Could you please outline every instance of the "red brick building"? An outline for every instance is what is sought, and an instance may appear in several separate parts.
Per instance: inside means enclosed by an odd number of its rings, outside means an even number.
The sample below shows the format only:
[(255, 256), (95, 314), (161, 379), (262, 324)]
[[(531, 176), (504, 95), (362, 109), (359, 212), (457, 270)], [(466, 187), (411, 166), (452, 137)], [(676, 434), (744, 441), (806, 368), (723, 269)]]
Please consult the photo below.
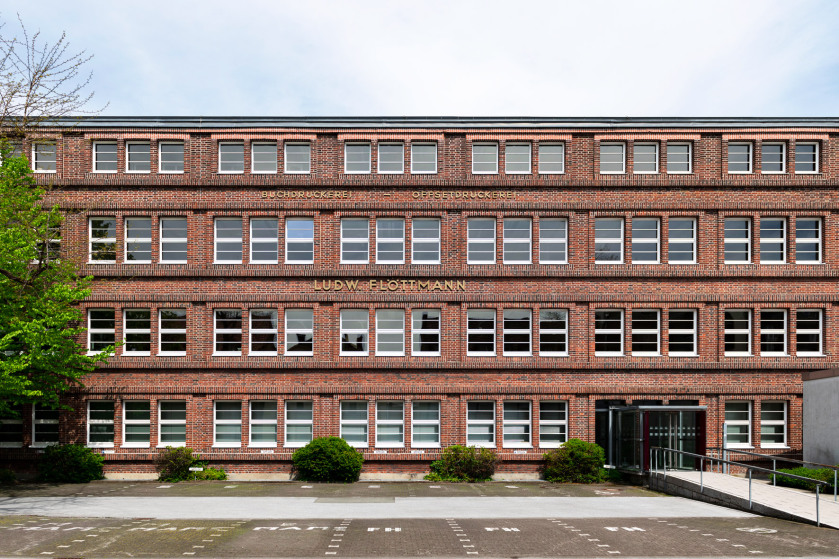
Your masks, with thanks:
[(839, 121), (826, 119), (306, 118), (97, 118), (43, 130), (24, 144), (39, 183), (60, 185), (53, 198), (68, 211), (61, 235), (61, 256), (79, 261), (82, 274), (97, 278), (87, 306), (90, 351), (124, 340), (108, 364), (86, 378), (86, 389), (69, 395), (76, 413), (24, 409), (23, 419), (2, 424), (5, 461), (21, 460), (50, 442), (85, 442), (105, 452), (107, 473), (149, 473), (158, 447), (185, 444), (234, 474), (287, 475), (291, 453), (313, 436), (340, 435), (364, 450), (367, 473), (424, 472), (442, 447), (457, 443), (492, 446), (502, 455), (504, 475), (536, 473), (543, 453), (572, 436), (604, 444), (614, 465), (640, 466), (649, 444), (663, 443), (700, 451), (725, 444), (770, 453), (801, 450), (802, 371), (836, 367), (837, 269)]

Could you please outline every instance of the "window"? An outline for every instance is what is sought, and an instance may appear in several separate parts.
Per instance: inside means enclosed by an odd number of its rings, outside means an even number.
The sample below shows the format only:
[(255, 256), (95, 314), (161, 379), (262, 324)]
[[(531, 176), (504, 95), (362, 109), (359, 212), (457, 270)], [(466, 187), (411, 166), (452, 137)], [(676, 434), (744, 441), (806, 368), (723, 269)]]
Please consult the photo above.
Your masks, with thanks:
[(11, 405), (7, 412), (0, 416), (0, 448), (21, 448), (23, 445), (23, 409), (21, 405)]
[(543, 264), (563, 264), (567, 263), (567, 219), (562, 219), (544, 218), (539, 220), (539, 261)]
[(36, 242), (37, 257), (31, 263), (36, 264), (43, 262), (54, 262), (60, 260), (61, 250), (61, 229), (60, 225), (51, 225), (46, 230), (46, 238)]
[(697, 310), (677, 310), (673, 309), (668, 312), (669, 318), (669, 323), (668, 327), (669, 335), (669, 339), (668, 343), (670, 356), (693, 356), (697, 355)]
[(311, 145), (308, 143), (284, 143), (284, 150), (285, 154), (284, 159), (284, 169), (286, 174), (309, 174), (311, 171)]
[(285, 351), (286, 355), (313, 355), (313, 309), (287, 309), (285, 312)]
[(341, 263), (367, 263), (369, 259), (368, 253), (369, 249), (369, 244), (368, 219), (341, 219)]
[(345, 309), (340, 311), (340, 330), (341, 344), (340, 355), (368, 355), (368, 327), (369, 315), (367, 310), (349, 310)]
[(479, 447), (495, 447), (495, 406), (494, 402), (488, 401), (478, 401), (476, 402), (467, 402), (467, 445), (473, 445)]
[(771, 402), (761, 401), (760, 426), (761, 431), (760, 438), (761, 447), (786, 447), (787, 403), (783, 401)]
[(242, 435), (242, 413), (240, 401), (216, 401), (214, 404), (214, 447), (240, 447)]
[(595, 221), (595, 263), (604, 264), (623, 264), (623, 220), (618, 218), (597, 218)]
[(115, 344), (115, 313), (114, 309), (102, 308), (104, 309), (88, 309), (88, 344), (89, 354), (93, 354), (98, 353)]
[(503, 446), (507, 448), (527, 448), (531, 446), (531, 415), (530, 402), (503, 402), (503, 422), (502, 426), (503, 438)]
[(274, 399), (264, 401), (250, 401), (250, 423), (249, 425), (250, 437), (249, 445), (253, 447), (277, 447), (277, 403)]
[(183, 217), (160, 218), (160, 259), (161, 263), (172, 264), (183, 263), (187, 263), (187, 218)]
[(125, 218), (125, 259), (126, 263), (151, 263), (152, 234), (151, 231), (151, 218), (137, 217), (135, 218)]
[(181, 142), (161, 142), (159, 145), (159, 173), (184, 173), (184, 144)]
[(93, 142), (93, 171), (101, 173), (116, 173), (118, 169), (117, 154), (117, 142)]
[(114, 417), (115, 413), (113, 401), (89, 401), (87, 423), (88, 430), (87, 445), (91, 447), (103, 447), (110, 448), (114, 446)]
[(253, 142), (251, 145), (251, 163), (252, 165), (251, 172), (255, 174), (275, 174), (277, 171), (277, 144), (274, 142)]
[(186, 401), (161, 401), (159, 404), (159, 445), (179, 447), (186, 444)]
[(56, 144), (52, 142), (39, 142), (32, 145), (32, 167), (34, 172), (39, 173), (56, 173)]
[(140, 401), (133, 400), (129, 401), (123, 401), (123, 447), (128, 448), (148, 448), (150, 445), (150, 433), (151, 413), (149, 401)]
[(744, 356), (751, 355), (751, 310), (726, 310), (724, 314), (724, 352), (726, 356)]
[(277, 319), (277, 311), (272, 309), (254, 309), (249, 311), (250, 323), (249, 329), (250, 337), (250, 342), (249, 355), (277, 355), (277, 328), (278, 324)]
[(517, 309), (507, 309), (503, 311), (503, 354), (507, 356), (522, 356), (531, 354), (531, 313), (529, 310)]
[(221, 142), (219, 145), (219, 173), (244, 173), (244, 144), (240, 142)]
[(287, 401), (285, 404), (285, 446), (294, 448), (304, 446), (312, 440), (313, 436), (313, 405), (312, 401)]
[(395, 309), (380, 309), (376, 311), (376, 355), (389, 356), (401, 356), (405, 354), (404, 349), (405, 345), (404, 340), (404, 311)]
[(796, 311), (796, 354), (799, 356), (817, 356), (822, 355), (823, 351), (822, 349), (823, 315), (821, 310), (813, 309), (804, 309)]
[(376, 234), (377, 238), (376, 249), (376, 262), (383, 264), (400, 264), (404, 263), (404, 239), (405, 225), (403, 219), (376, 219)]
[(728, 264), (751, 263), (751, 221), (746, 218), (726, 218), (724, 229), (724, 262)]
[(411, 143), (411, 174), (437, 174), (437, 143)]
[(90, 237), (90, 249), (89, 258), (91, 263), (114, 263), (116, 260), (116, 219), (111, 217), (104, 217), (102, 218), (90, 218), (89, 223)]
[(242, 343), (242, 311), (230, 309), (228, 310), (220, 310), (218, 309), (214, 311), (215, 320), (214, 341), (214, 351), (213, 355), (232, 356), (236, 356), (241, 355)]
[(412, 263), (417, 264), (438, 264), (441, 262), (440, 255), (441, 251), (440, 234), (440, 220), (435, 218), (428, 219), (424, 218), (416, 218), (412, 220), (412, 242), (411, 255)]
[(151, 168), (150, 146), (150, 142), (126, 142), (126, 172), (131, 173), (149, 173)]
[(787, 355), (787, 311), (774, 309), (772, 310), (760, 310), (760, 351), (761, 355), (772, 356), (778, 356)]
[(804, 173), (818, 173), (819, 169), (819, 143), (804, 143), (796, 142), (795, 149), (795, 172), (799, 174)]
[(539, 403), (539, 446), (546, 448), (557, 448), (567, 441), (567, 406), (566, 402), (543, 401)]
[(467, 262), (471, 264), (491, 264), (495, 263), (495, 239), (496, 227), (494, 218), (472, 218), (467, 220)]
[(725, 446), (728, 448), (747, 448), (751, 446), (751, 402), (745, 401), (725, 402)]
[(476, 356), (495, 356), (495, 324), (496, 310), (478, 310), (472, 309), (467, 312), (467, 355)]
[(340, 426), (340, 436), (344, 439), (352, 446), (359, 448), (366, 448), (368, 444), (368, 403), (365, 401), (345, 401), (340, 402), (340, 411), (341, 415)]
[(531, 261), (531, 220), (519, 218), (505, 218), (503, 221), (503, 260), (505, 264), (529, 264)]
[(242, 218), (215, 218), (215, 263), (233, 263), (238, 264), (242, 263), (242, 248), (243, 244), (242, 231)]
[(181, 356), (186, 355), (187, 343), (187, 332), (186, 309), (161, 309), (159, 318), (160, 322), (159, 329), (160, 340), (159, 347), (159, 355)]
[(623, 310), (595, 310), (595, 355), (602, 356), (610, 356), (623, 355)]
[(564, 173), (564, 144), (560, 143), (554, 144), (539, 144), (538, 152), (539, 164), (539, 174), (560, 174)]
[(412, 404), (412, 422), (411, 426), (412, 434), (412, 439), (411, 446), (415, 448), (440, 448), (440, 403), (437, 401), (414, 401)]
[(798, 218), (796, 221), (796, 241), (795, 246), (797, 264), (812, 264), (821, 262), (821, 251), (822, 223), (820, 218)]
[(437, 356), (441, 355), (440, 335), (440, 310), (436, 309), (429, 310), (414, 310), (412, 314), (412, 355), (417, 356)]
[(653, 218), (632, 218), (632, 264), (656, 264), (660, 262), (660, 223), (659, 219)]
[(696, 236), (697, 223), (695, 219), (691, 218), (673, 218), (669, 220), (668, 261), (671, 264), (691, 264), (696, 263), (696, 246), (697, 234)]
[(634, 174), (653, 174), (658, 173), (658, 143), (635, 143), (633, 147), (634, 151), (633, 170)]
[(402, 174), (404, 171), (404, 145), (401, 143), (380, 143), (378, 146), (378, 173), (383, 174)]
[(761, 172), (765, 174), (775, 173), (776, 174), (785, 172), (786, 148), (786, 143), (774, 143), (764, 142), (762, 145)]
[(667, 172), (670, 174), (688, 174), (692, 172), (692, 144), (688, 143), (667, 143)]
[(404, 447), (404, 409), (403, 402), (399, 401), (380, 401), (376, 403), (376, 447), (383, 448), (400, 448)]
[(728, 173), (752, 173), (752, 143), (728, 143)]
[(531, 144), (527, 143), (506, 143), (505, 148), (505, 173), (510, 174), (531, 174)]
[(251, 248), (250, 259), (250, 263), (276, 264), (278, 261), (278, 220), (275, 218), (250, 218), (250, 225), (251, 229), (250, 240)]
[(345, 173), (350, 174), (369, 174), (371, 171), (371, 147), (369, 143), (347, 143), (345, 146)]
[(314, 242), (314, 222), (313, 218), (290, 218), (286, 220), (286, 237), (285, 256), (287, 264), (309, 264), (313, 263)]
[(780, 264), (786, 262), (786, 219), (782, 218), (762, 218), (760, 221), (760, 260), (761, 264)]
[(33, 408), (33, 431), (32, 446), (41, 447), (53, 444), (58, 444), (59, 440), (59, 425), (60, 411), (55, 409), (46, 408), (36, 404)]
[(151, 345), (151, 311), (148, 309), (125, 309), (124, 313), (123, 332), (124, 336), (123, 355), (129, 355), (146, 356), (150, 355)]
[(567, 310), (561, 310), (541, 309), (539, 317), (539, 351), (541, 356), (564, 356), (568, 355), (568, 339)]
[(646, 310), (634, 309), (631, 314), (632, 323), (631, 324), (632, 330), (631, 334), (632, 350), (633, 355), (660, 355), (660, 311), (656, 310)]
[(498, 174), (498, 143), (472, 143), (472, 174)]
[(621, 143), (600, 143), (600, 174), (621, 174), (625, 173), (625, 144)]

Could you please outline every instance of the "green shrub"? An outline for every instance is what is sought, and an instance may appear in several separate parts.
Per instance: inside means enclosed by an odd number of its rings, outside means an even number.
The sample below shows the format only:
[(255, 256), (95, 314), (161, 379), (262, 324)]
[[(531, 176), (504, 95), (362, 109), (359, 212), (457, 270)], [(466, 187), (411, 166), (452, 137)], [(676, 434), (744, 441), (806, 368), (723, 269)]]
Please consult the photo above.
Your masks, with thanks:
[[(205, 462), (200, 461), (200, 455), (194, 452), (192, 448), (167, 446), (165, 450), (161, 451), (155, 459), (155, 467), (159, 475), (159, 481), (171, 482), (205, 480), (227, 480), (227, 473), (221, 468), (207, 467)], [(191, 467), (204, 469), (199, 471), (190, 471)]]
[(69, 444), (67, 445), (54, 445), (46, 447), (39, 460), (38, 467), (40, 479), (47, 482), (62, 483), (84, 483), (104, 478), (103, 467), (104, 458), (85, 445)]
[(16, 481), (16, 474), (11, 469), (5, 468), (0, 468), (0, 485), (13, 485)]
[(205, 467), (203, 471), (195, 472), (188, 472), (191, 474), (189, 479), (200, 480), (207, 480), (222, 481), (227, 479), (227, 475), (223, 468)]
[[(821, 486), (819, 492), (833, 492), (834, 470), (828, 468), (812, 469), (804, 467), (787, 469), (778, 469), (778, 471), (828, 482), (830, 486)], [(817, 483), (797, 479), (779, 475), (773, 476), (777, 485), (809, 490), (815, 492)]]
[(297, 475), (300, 480), (316, 482), (351, 482), (359, 480), (363, 462), (363, 455), (358, 451), (350, 446), (344, 439), (337, 437), (320, 437), (312, 440), (305, 446), (295, 451), (292, 457), (293, 464), (292, 473)]
[(500, 460), (498, 456), (493, 450), (486, 448), (478, 448), (471, 446), (453, 445), (444, 449), (440, 460), (433, 461), (430, 465), (431, 473), (424, 477), (427, 481), (475, 482), (490, 481)]
[(597, 483), (604, 480), (605, 474), (603, 467), (605, 462), (605, 454), (603, 448), (595, 444), (576, 439), (569, 439), (563, 446), (544, 454), (545, 464), (542, 471), (543, 477), (549, 482), (576, 483)]

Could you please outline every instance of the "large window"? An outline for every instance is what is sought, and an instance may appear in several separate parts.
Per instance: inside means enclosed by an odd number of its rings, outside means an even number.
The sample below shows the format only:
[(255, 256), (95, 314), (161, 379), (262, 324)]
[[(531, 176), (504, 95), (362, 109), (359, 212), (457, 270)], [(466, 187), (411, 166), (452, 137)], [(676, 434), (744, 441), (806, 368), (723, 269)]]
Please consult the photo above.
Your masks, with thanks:
[(659, 156), (657, 143), (635, 143), (633, 147), (634, 154), (633, 157), (633, 172), (636, 174), (654, 174), (659, 172), (658, 163)]
[(786, 144), (775, 142), (763, 142), (761, 149), (762, 153), (761, 162), (761, 172), (765, 174), (778, 174), (786, 172)]
[(223, 142), (219, 144), (218, 162), (219, 164), (219, 173), (226, 173), (239, 174), (244, 172), (244, 144), (241, 142)]
[(402, 401), (380, 401), (376, 403), (376, 447), (383, 448), (400, 448), (404, 447), (404, 405)]
[(186, 442), (186, 420), (187, 414), (185, 401), (161, 401), (159, 404), (159, 446), (173, 446), (175, 447), (184, 446)]
[(667, 143), (667, 172), (670, 174), (687, 174), (692, 172), (692, 145), (689, 143)]
[(151, 258), (152, 238), (151, 219), (144, 217), (125, 218), (125, 263), (151, 263)]
[(340, 338), (341, 342), (340, 355), (368, 355), (368, 331), (369, 315), (367, 310), (355, 310), (345, 309), (340, 311)]
[(404, 333), (405, 329), (404, 318), (404, 311), (400, 309), (380, 309), (376, 311), (376, 355), (385, 356), (401, 356), (405, 354), (404, 347), (405, 349)]
[(816, 264), (821, 262), (821, 257), (822, 221), (818, 218), (798, 218), (796, 221), (796, 240), (795, 244), (796, 256), (796, 263), (801, 264)]
[(786, 219), (782, 218), (762, 218), (760, 221), (760, 260), (761, 264), (780, 264), (786, 262)]
[(23, 407), (20, 405), (11, 405), (4, 414), (0, 414), (0, 448), (21, 448), (23, 445)]
[(345, 156), (345, 165), (344, 172), (348, 174), (369, 174), (371, 171), (371, 147), (369, 143), (347, 143), (344, 150)]
[(34, 172), (39, 173), (56, 173), (56, 144), (53, 142), (37, 142), (32, 145), (32, 167)]
[(278, 220), (275, 218), (251, 218), (250, 221), (251, 232), (250, 237), (250, 262), (260, 264), (276, 264), (278, 261)]
[(302, 447), (309, 443), (313, 437), (313, 404), (311, 400), (304, 401), (289, 401), (285, 402), (285, 446), (290, 447)]
[(184, 146), (183, 142), (161, 142), (159, 145), (159, 172), (177, 174), (184, 173)]
[(556, 448), (567, 441), (567, 403), (559, 401), (543, 401), (539, 403), (539, 446), (546, 448)]
[(620, 174), (625, 173), (625, 144), (621, 143), (600, 143), (600, 174)]
[(441, 261), (441, 239), (440, 228), (441, 224), (440, 219), (434, 218), (416, 218), (412, 220), (412, 236), (411, 255), (412, 263), (417, 264), (439, 264)]
[(691, 264), (696, 263), (697, 221), (692, 218), (674, 218), (669, 220), (668, 261), (671, 264)]
[(115, 310), (112, 308), (88, 309), (88, 345), (89, 353), (93, 354), (98, 353), (115, 344)]
[(505, 264), (529, 264), (531, 261), (531, 220), (526, 218), (505, 218), (503, 221), (503, 260)]
[(369, 233), (368, 229), (369, 223), (367, 219), (351, 218), (341, 219), (341, 263), (367, 263), (369, 260)]
[(380, 218), (376, 220), (376, 262), (382, 264), (404, 264), (405, 226), (404, 219)]
[(93, 142), (93, 171), (100, 173), (116, 173), (118, 170), (118, 164), (117, 157), (118, 153), (117, 148), (117, 142)]
[(747, 401), (730, 401), (725, 403), (725, 446), (729, 448), (747, 448), (751, 446), (751, 402)]
[(240, 401), (214, 401), (214, 447), (240, 447), (242, 436), (242, 407)]
[(273, 309), (253, 309), (249, 311), (250, 324), (249, 330), (250, 340), (249, 355), (266, 355), (268, 356), (277, 355), (278, 344), (277, 339), (277, 311)]
[(187, 218), (183, 217), (160, 218), (160, 263), (172, 264), (187, 263)]
[(124, 355), (146, 356), (150, 355), (151, 347), (151, 311), (148, 309), (125, 309), (124, 313), (123, 328), (124, 339), (123, 352)]
[(531, 311), (523, 309), (505, 309), (503, 312), (503, 354), (507, 356), (523, 356), (531, 354)]
[(251, 145), (251, 172), (255, 174), (275, 174), (277, 171), (277, 146), (276, 142), (253, 142)]
[(151, 410), (149, 401), (131, 400), (123, 401), (123, 447), (128, 448), (148, 448), (150, 445), (150, 436)]
[(622, 219), (618, 218), (596, 218), (595, 223), (595, 263), (602, 264), (619, 264), (623, 263), (623, 244), (624, 224)]
[(818, 356), (823, 354), (822, 344), (823, 346), (823, 314), (821, 310), (817, 309), (801, 309), (796, 312), (796, 354), (799, 356)]
[(767, 448), (776, 447), (786, 447), (787, 443), (786, 437), (787, 433), (787, 402), (783, 401), (770, 402), (764, 400), (760, 405), (761, 409), (760, 416), (760, 441), (761, 447)]
[(417, 448), (440, 448), (440, 403), (437, 401), (414, 401), (412, 404), (412, 422), (411, 426), (412, 432), (412, 447)]
[(470, 264), (491, 264), (495, 263), (495, 242), (496, 224), (494, 218), (472, 218), (467, 220), (467, 262)]
[(411, 174), (437, 174), (437, 144), (432, 142), (430, 143), (411, 143)]
[(726, 356), (746, 356), (751, 354), (751, 337), (752, 333), (751, 324), (751, 310), (742, 309), (740, 310), (726, 310), (724, 313), (724, 351)]
[(109, 448), (114, 446), (114, 422), (115, 410), (113, 401), (89, 401), (87, 423), (88, 431), (87, 444), (91, 447), (104, 447)]
[(187, 343), (187, 326), (186, 309), (161, 309), (159, 319), (159, 334), (160, 338), (159, 349), (159, 355), (170, 356), (181, 356), (186, 355)]
[(624, 335), (623, 326), (623, 310), (615, 309), (602, 309), (600, 310), (595, 310), (595, 355), (600, 356), (606, 356), (623, 355), (623, 339)]
[(404, 145), (401, 143), (380, 143), (378, 146), (378, 174), (402, 174), (404, 171)]
[(568, 243), (567, 234), (567, 220), (563, 218), (543, 218), (539, 220), (539, 262), (543, 264), (566, 264), (568, 259), (567, 248)]
[(368, 445), (368, 405), (367, 401), (361, 401), (345, 400), (340, 402), (340, 436), (344, 439), (352, 446), (359, 448), (366, 448)]
[(287, 264), (309, 264), (313, 263), (314, 246), (314, 222), (313, 218), (290, 218), (286, 220), (286, 233), (285, 260)]
[(491, 401), (474, 401), (472, 402), (467, 402), (467, 445), (482, 447), (495, 447), (495, 403)]
[(32, 445), (36, 447), (41, 447), (59, 443), (59, 428), (60, 410), (47, 408), (36, 404), (33, 408), (33, 422), (32, 426), (33, 432)]
[(215, 218), (215, 263), (219, 263), (238, 264), (242, 263), (243, 242), (242, 229), (242, 218)]
[(503, 421), (502, 425), (503, 441), (503, 446), (507, 448), (526, 448), (531, 446), (531, 402), (504, 401), (503, 406)]
[(554, 144), (540, 144), (538, 152), (539, 164), (539, 174), (560, 174), (564, 173), (564, 143), (556, 143)]
[(307, 174), (311, 172), (311, 147), (309, 143), (284, 143), (284, 172), (288, 174)]
[(214, 314), (215, 318), (214, 355), (229, 356), (236, 356), (241, 355), (242, 343), (242, 311), (235, 309), (217, 309)]
[(760, 354), (766, 356), (780, 356), (787, 355), (787, 314), (786, 310), (778, 309), (765, 309), (760, 311)]
[(277, 447), (277, 402), (274, 400), (267, 400), (263, 401), (250, 401), (250, 417), (249, 430), (250, 438), (249, 445), (253, 447)]
[(539, 334), (539, 347), (540, 355), (545, 356), (564, 356), (568, 355), (568, 328), (567, 319), (568, 315), (567, 310), (557, 309), (540, 309)]
[(668, 313), (669, 318), (668, 333), (669, 331), (668, 350), (670, 356), (693, 356), (697, 354), (697, 311), (692, 309), (671, 309)]
[(795, 149), (795, 173), (819, 173), (819, 144), (814, 142), (796, 142)]
[(472, 143), (472, 174), (496, 174), (498, 171), (498, 143)]
[(285, 312), (285, 355), (313, 355), (313, 309), (287, 309)]
[(467, 312), (467, 355), (476, 356), (491, 356), (495, 355), (495, 326), (496, 310), (482, 310), (472, 309)]
[(749, 263), (751, 260), (751, 221), (747, 218), (726, 218), (724, 224), (724, 262), (728, 264), (736, 264)]
[(439, 356), (441, 353), (441, 337), (440, 309), (429, 309), (427, 310), (413, 310), (412, 315), (412, 355), (417, 356)]
[(98, 217), (89, 219), (89, 261), (93, 263), (114, 263), (116, 260), (116, 219), (112, 217)]
[(656, 264), (660, 262), (660, 221), (656, 218), (632, 218), (632, 264)]
[(633, 355), (660, 355), (660, 310), (634, 309), (631, 314), (632, 326), (631, 338)]
[(728, 172), (733, 174), (738, 173), (740, 174), (752, 172), (752, 143), (728, 143)]
[(527, 143), (511, 143), (507, 142), (505, 146), (505, 174), (531, 174), (531, 144)]

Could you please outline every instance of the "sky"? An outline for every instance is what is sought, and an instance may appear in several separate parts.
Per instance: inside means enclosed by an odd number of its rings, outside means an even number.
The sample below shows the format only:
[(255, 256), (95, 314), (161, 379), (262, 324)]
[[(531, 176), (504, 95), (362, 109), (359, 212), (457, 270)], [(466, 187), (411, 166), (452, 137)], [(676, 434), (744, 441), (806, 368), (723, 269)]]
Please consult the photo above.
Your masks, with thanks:
[(137, 2), (86, 0), (0, 0), (0, 17), (7, 25), (0, 32), (4, 37), (19, 33), (18, 15), (30, 32), (40, 30), (42, 40), (55, 41), (65, 32), (72, 50), (94, 55), (88, 66), (93, 73), (94, 109), (105, 105), (102, 115), (181, 116), (839, 116), (839, 1), (829, 0), (411, 0), (144, 0)]

